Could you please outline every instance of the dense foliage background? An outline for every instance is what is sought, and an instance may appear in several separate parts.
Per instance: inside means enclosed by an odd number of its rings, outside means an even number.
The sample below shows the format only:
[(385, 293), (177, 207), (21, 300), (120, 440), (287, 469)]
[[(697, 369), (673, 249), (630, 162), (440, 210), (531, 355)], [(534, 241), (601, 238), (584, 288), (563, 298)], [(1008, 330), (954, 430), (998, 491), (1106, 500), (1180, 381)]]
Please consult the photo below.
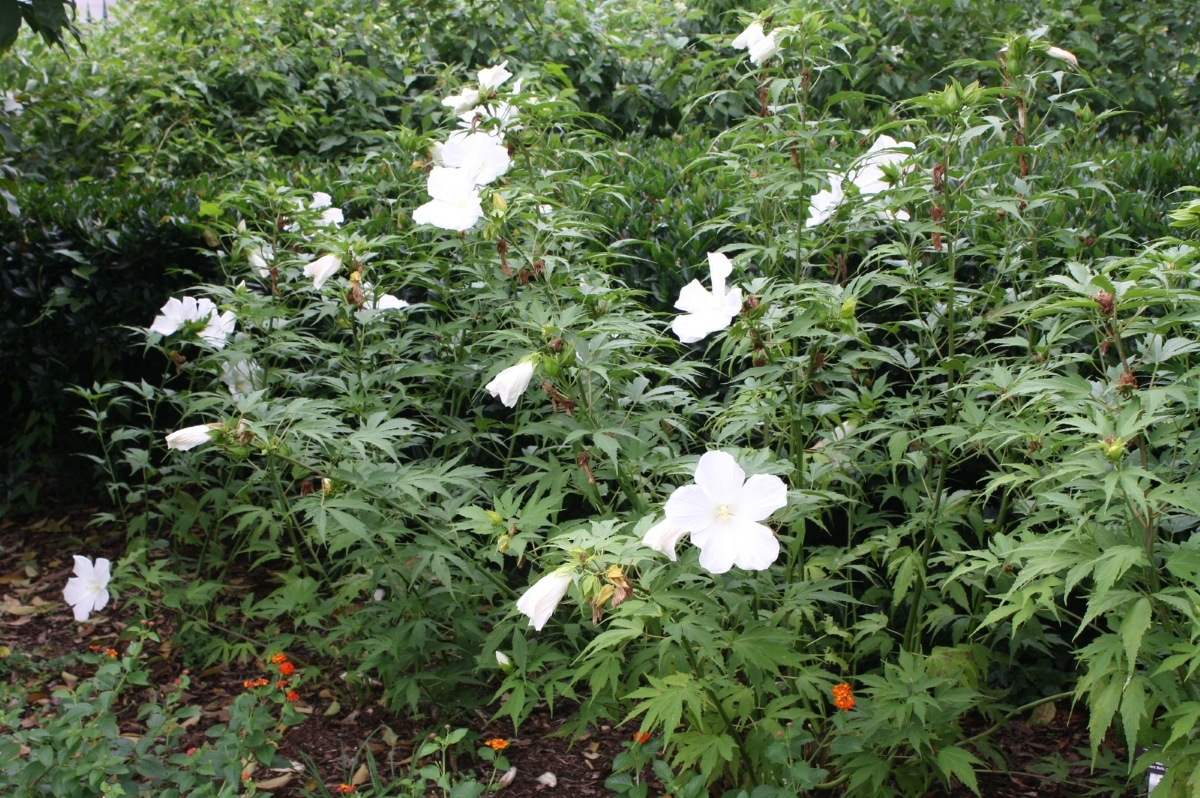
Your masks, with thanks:
[[(268, 645), (305, 649), (360, 690), (414, 715), (490, 708), (520, 724), (538, 701), (570, 704), (578, 725), (631, 718), (662, 738), (657, 777), (676, 798), (720, 789), (761, 798), (836, 787), (854, 795), (922, 795), (936, 781), (975, 786), (974, 768), (1003, 763), (960, 723), (969, 712), (995, 722), (1066, 695), (1091, 709), (1093, 756), (1117, 792), (1157, 757), (1170, 765), (1172, 795), (1200, 791), (1198, 610), (1200, 225), (1188, 187), (1200, 184), (1198, 19), (1189, 2), (860, 2), (820, 4), (267, 1), (132, 2), (82, 32), (86, 50), (21, 38), (0, 63), (5, 110), (0, 370), (5, 374), (4, 507), (31, 507), (42, 468), (103, 485), (129, 535), (122, 599), (179, 613), (178, 645), (195, 666), (262, 656)], [(707, 450), (732, 452), (746, 473), (781, 476), (789, 504), (771, 519), (783, 551), (772, 568), (709, 574), (685, 541), (676, 564), (638, 544)], [(520, 115), (502, 133), (513, 165), (483, 196), (484, 220), (459, 236), (414, 223), (433, 150), (458, 123), (444, 100), (505, 59), (518, 78), (502, 89)], [(694, 278), (709, 288), (707, 253), (728, 253), (747, 303), (727, 329), (691, 345), (668, 333), (680, 289)], [(239, 320), (227, 347), (145, 332), (168, 296), (208, 296)], [(855, 189), (818, 224), (812, 206), (885, 135), (913, 145), (911, 157), (886, 166), (882, 190)], [(512, 604), (542, 573), (571, 571), (572, 589), (551, 625), (536, 635)], [(759, 66), (729, 44), (754, 19), (779, 32), (779, 53)], [(515, 408), (488, 395), (486, 383), (525, 358), (538, 375)], [(165, 433), (206, 422), (220, 426), (210, 447), (168, 452)], [(1099, 742), (1112, 726), (1130, 750), (1156, 744), (1159, 753), (1117, 762)], [(304, 269), (319, 255), (336, 254), (343, 268), (322, 288)], [(829, 686), (845, 680), (859, 693), (853, 713), (829, 706)], [(648, 794), (631, 762), (608, 781), (618, 793)], [(320, 224), (317, 192), (345, 211), (342, 227)], [(255, 586), (225, 584), (232, 563), (264, 574)], [(375, 309), (385, 291), (408, 304), (400, 312)], [(14, 766), (5, 776), (31, 790), (36, 778)]]

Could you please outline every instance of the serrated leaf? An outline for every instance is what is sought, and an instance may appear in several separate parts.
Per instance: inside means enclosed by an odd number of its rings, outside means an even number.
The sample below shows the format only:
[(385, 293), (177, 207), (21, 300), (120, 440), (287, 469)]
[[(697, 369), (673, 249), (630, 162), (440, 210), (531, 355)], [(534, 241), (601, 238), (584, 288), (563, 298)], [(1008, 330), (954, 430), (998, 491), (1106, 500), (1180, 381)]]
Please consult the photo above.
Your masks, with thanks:
[(1128, 671), (1131, 675), (1136, 666), (1137, 658), (1145, 632), (1149, 628), (1152, 618), (1152, 607), (1148, 598), (1141, 596), (1127, 613), (1120, 626), (1120, 632), (1126, 655)]
[(936, 756), (936, 763), (938, 768), (944, 776), (956, 778), (976, 795), (980, 796), (974, 766), (983, 764), (979, 759), (964, 749), (956, 746), (945, 746), (938, 749)]

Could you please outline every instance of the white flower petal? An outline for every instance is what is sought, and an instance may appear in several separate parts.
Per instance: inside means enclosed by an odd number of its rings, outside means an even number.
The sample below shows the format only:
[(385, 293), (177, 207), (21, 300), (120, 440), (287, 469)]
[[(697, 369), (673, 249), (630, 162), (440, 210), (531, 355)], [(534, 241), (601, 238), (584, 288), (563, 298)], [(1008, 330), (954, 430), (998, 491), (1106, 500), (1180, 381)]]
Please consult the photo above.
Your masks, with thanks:
[(303, 270), (304, 276), (313, 278), (313, 288), (320, 289), (326, 281), (340, 270), (342, 263), (340, 257), (334, 254), (328, 254), (306, 265)]
[(212, 431), (221, 425), (213, 423), (183, 428), (167, 435), (165, 439), (168, 449), (175, 449), (183, 452), (212, 441)]
[(529, 625), (539, 632), (544, 626), (565, 594), (571, 582), (571, 577), (554, 572), (544, 576), (521, 596), (516, 605), (519, 612), (529, 617)]
[(534, 364), (530, 359), (501, 371), (485, 388), (493, 397), (498, 397), (506, 407), (515, 407), (517, 401), (527, 388), (534, 372)]
[(714, 520), (715, 503), (708, 497), (700, 486), (692, 484), (676, 488), (666, 502), (664, 509), (666, 521), (677, 528), (685, 530), (694, 536), (712, 525)]
[(700, 312), (677, 316), (672, 322), (671, 328), (682, 343), (695, 343), (704, 339), (707, 335), (728, 328), (733, 318), (725, 313), (715, 312)]
[(745, 481), (745, 474), (731, 455), (718, 451), (708, 451), (699, 459), (694, 480), (711, 502), (717, 505), (733, 506), (736, 501)]
[(743, 485), (736, 499), (736, 514), (738, 518), (756, 522), (766, 519), (774, 512), (787, 505), (787, 486), (778, 476), (772, 475), (760, 474), (752, 477)]
[(379, 298), (374, 308), (381, 311), (388, 310), (397, 310), (409, 307), (411, 305), (407, 301), (400, 299), (390, 294), (385, 294)]
[(731, 45), (734, 49), (747, 49), (760, 42), (765, 38), (762, 24), (758, 22), (754, 22), (748, 26), (745, 30), (734, 39)]
[(779, 542), (770, 529), (763, 525), (746, 521), (738, 521), (729, 532), (737, 540), (737, 551), (734, 562), (737, 567), (747, 570), (767, 570), (778, 557), (780, 550)]
[(700, 550), (699, 565), (712, 574), (723, 574), (730, 570), (738, 556), (740, 544), (737, 536), (731, 533), (728, 524), (715, 524), (692, 535), (692, 541)]
[(713, 305), (713, 295), (697, 280), (693, 280), (682, 288), (678, 299), (674, 306), (677, 309), (690, 313), (697, 313), (706, 311), (711, 309)]
[(760, 41), (753, 44), (748, 48), (749, 58), (753, 65), (760, 66), (774, 56), (777, 51), (777, 45), (774, 36), (774, 31), (772, 33)]
[(312, 201), (309, 206), (310, 209), (319, 209), (329, 207), (332, 203), (332, 198), (330, 194), (323, 192), (314, 192)]
[(642, 540), (643, 545), (665, 555), (673, 562), (677, 559), (676, 549), (679, 541), (688, 534), (687, 530), (674, 525), (669, 520), (665, 520), (647, 530)]
[(500, 64), (484, 69), (478, 71), (478, 79), (480, 88), (486, 90), (491, 90), (496, 89), (509, 79), (514, 74), (506, 69), (508, 61), (506, 60)]
[(730, 259), (722, 253), (709, 252), (707, 256), (710, 270), (710, 280), (712, 295), (717, 296), (724, 296), (726, 279), (732, 274), (733, 265)]

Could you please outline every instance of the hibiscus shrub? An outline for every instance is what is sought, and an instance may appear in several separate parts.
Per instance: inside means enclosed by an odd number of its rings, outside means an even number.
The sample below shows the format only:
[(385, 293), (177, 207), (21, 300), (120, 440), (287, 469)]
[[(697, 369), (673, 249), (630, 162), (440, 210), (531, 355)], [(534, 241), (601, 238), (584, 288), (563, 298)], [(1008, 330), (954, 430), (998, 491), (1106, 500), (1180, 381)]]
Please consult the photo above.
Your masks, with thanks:
[[(820, 11), (784, 6), (750, 18), (737, 36), (711, 37), (692, 107), (730, 103), (749, 111), (708, 140), (689, 132), (676, 181), (625, 180), (630, 157), (597, 131), (558, 70), (501, 59), (420, 99), (437, 123), (382, 131), (335, 179), (237, 181), (202, 205), (216, 280), (170, 297), (136, 334), (161, 377), (82, 388), (114, 503), (133, 540), (122, 600), (179, 610), (179, 641), (197, 664), (260, 656), (253, 634), (312, 651), (354, 689), (416, 716), (490, 707), (519, 727), (539, 703), (573, 712), (570, 731), (609, 719), (637, 725), (637, 746), (610, 781), (614, 791), (649, 793), (633, 763), (650, 764), (670, 795), (698, 797), (714, 786), (757, 798), (839, 789), (846, 795), (925, 795), (936, 782), (980, 791), (975, 771), (1004, 764), (987, 731), (968, 736), (963, 718), (980, 715), (990, 729), (1039, 705), (1076, 700), (1090, 709), (1092, 761), (1121, 780), (1166, 762), (1169, 790), (1193, 789), (1200, 753), (1191, 733), (1200, 705), (1189, 678), (1200, 660), (1196, 553), (1200, 280), (1199, 204), (1173, 211), (1178, 236), (1134, 243), (1119, 214), (1135, 200), (1110, 179), (1120, 160), (1088, 145), (1112, 117), (1087, 110), (1092, 89), (1075, 53), (1037, 31), (1006, 35), (986, 58), (954, 64), (938, 88), (904, 98), (863, 132), (861, 97), (835, 92), (853, 32)], [(1102, 743), (1113, 726), (1126, 747), (1118, 756)]]

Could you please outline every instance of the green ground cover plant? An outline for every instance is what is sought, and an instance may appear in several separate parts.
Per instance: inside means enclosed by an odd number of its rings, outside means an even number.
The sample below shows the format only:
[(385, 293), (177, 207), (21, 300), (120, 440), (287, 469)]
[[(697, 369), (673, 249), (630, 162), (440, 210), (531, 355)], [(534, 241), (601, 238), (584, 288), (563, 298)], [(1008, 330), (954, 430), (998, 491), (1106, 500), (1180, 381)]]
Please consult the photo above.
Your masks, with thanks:
[[(129, 543), (114, 572), (83, 558), (64, 597), (81, 624), (113, 600), (148, 617), (167, 611), (191, 669), (301, 650), (359, 694), (416, 719), (489, 713), (521, 727), (540, 704), (571, 715), (566, 733), (619, 721), (636, 734), (606, 783), (617, 795), (922, 796), (939, 784), (980, 792), (976, 771), (1006, 767), (990, 735), (1010, 718), (1059, 700), (1089, 711), (1092, 761), (1112, 795), (1164, 763), (1158, 796), (1200, 794), (1199, 668), (1200, 202), (1192, 197), (1197, 145), (1178, 122), (1196, 100), (1194, 22), (1180, 3), (1145, 3), (1122, 13), (1056, 4), (1009, 4), (977, 15), (947, 4), (758, 7), (429, 5), (416, 9), (343, 3), (140, 11), (74, 63), (20, 48), (3, 73), (24, 80), (13, 226), (72, 212), (106, 221), (25, 235), (10, 258), (13, 290), (52, 323), (81, 319), (132, 346), (140, 371), (118, 375), (112, 347), (101, 376), (71, 389), (88, 454)], [(185, 709), (147, 704), (148, 735), (129, 745), (105, 721), (105, 701), (139, 674), (137, 642), (70, 694), (38, 730), (5, 732), (0, 777), (20, 793), (237, 794), (248, 761), (271, 768), (275, 736), (294, 718), (286, 691), (247, 692), (240, 718), (196, 760), (171, 748)], [(372, 772), (377, 794), (474, 796), (501, 785), (450, 775), (444, 754), (465, 736), (447, 728), (426, 745), (431, 761), (391, 785)], [(107, 217), (72, 202), (124, 186), (131, 197)], [(85, 313), (119, 277), (118, 318)], [(155, 55), (206, 63), (190, 73)], [(137, 180), (170, 199), (142, 202)], [(88, 249), (60, 245), (89, 231)], [(97, 252), (121, 253), (99, 271)]]

